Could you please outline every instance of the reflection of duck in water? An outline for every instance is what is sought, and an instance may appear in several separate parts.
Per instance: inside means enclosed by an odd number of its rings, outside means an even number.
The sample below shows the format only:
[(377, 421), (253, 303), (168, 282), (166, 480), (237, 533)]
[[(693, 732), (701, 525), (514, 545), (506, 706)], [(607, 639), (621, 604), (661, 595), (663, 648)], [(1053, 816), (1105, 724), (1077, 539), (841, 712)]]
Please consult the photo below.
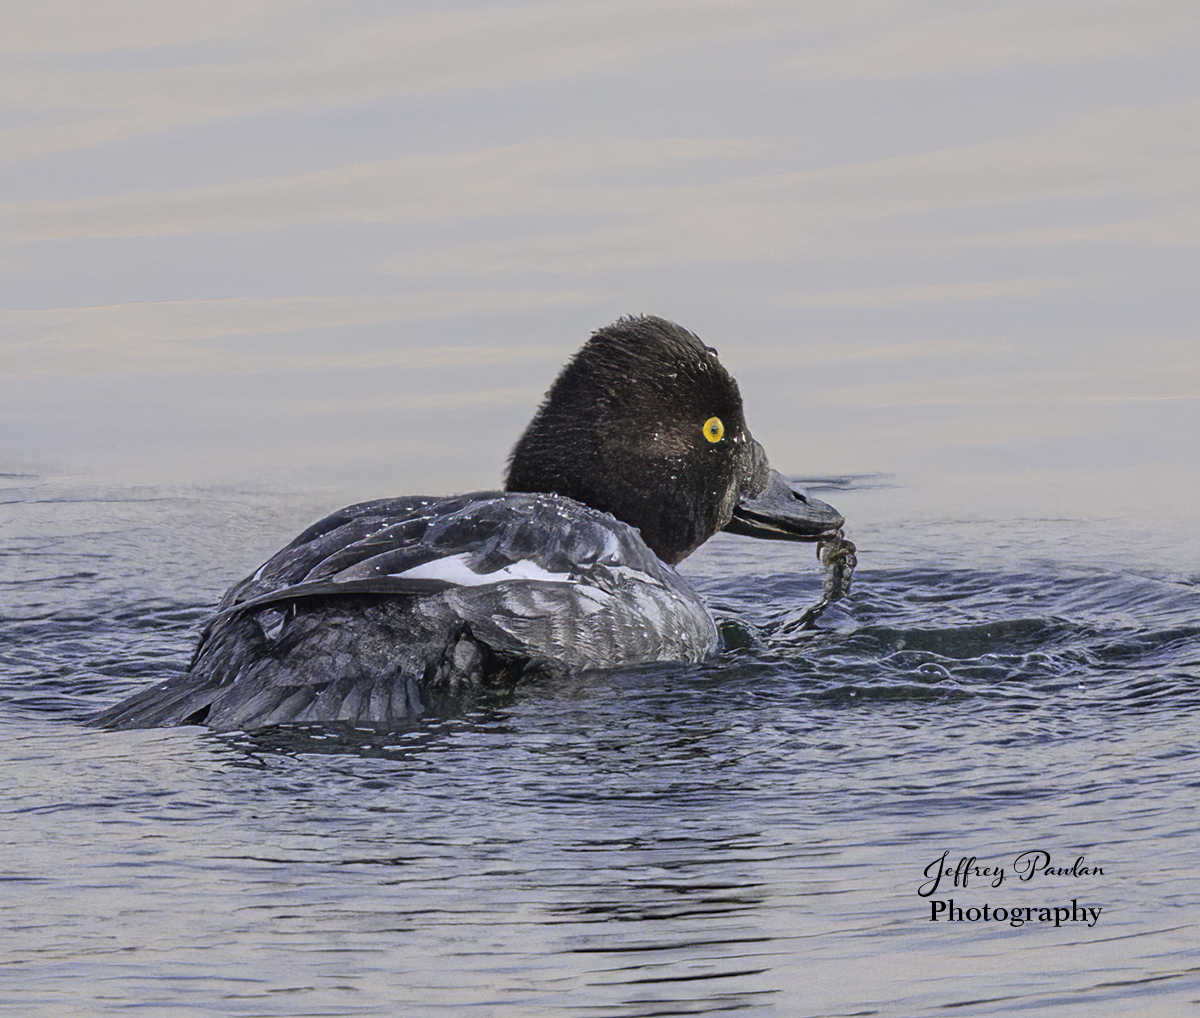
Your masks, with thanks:
[(202, 722), (225, 731), (292, 722), (350, 721), (384, 725), (420, 713), (426, 700), (516, 678), (530, 668), (594, 669), (658, 661), (700, 661), (717, 648), (717, 630), (702, 600), (672, 567), (721, 529), (754, 536), (814, 542), (844, 523), (834, 508), (790, 489), (746, 428), (738, 387), (712, 351), (690, 332), (661, 318), (622, 319), (595, 334), (565, 367), (512, 453), (505, 491), (440, 498), (409, 496), (350, 505), (315, 524), (226, 594), (203, 633), (188, 672), (139, 692), (101, 715), (96, 723), (117, 728)]

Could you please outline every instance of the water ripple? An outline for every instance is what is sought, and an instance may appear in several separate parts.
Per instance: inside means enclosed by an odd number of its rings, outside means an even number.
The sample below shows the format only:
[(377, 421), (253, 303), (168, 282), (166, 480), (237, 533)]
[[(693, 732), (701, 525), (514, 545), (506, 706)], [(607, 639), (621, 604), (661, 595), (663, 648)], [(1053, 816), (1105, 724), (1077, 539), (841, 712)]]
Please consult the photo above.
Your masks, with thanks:
[[(223, 585), (268, 550), (279, 503), (221, 494), (170, 501), (98, 499), (88, 524), (85, 498), (21, 503), (1, 540), (11, 567), (0, 578), (0, 730), (8, 786), (3, 827), (9, 956), (25, 981), (21, 1007), (78, 999), (81, 985), (100, 986), (112, 1008), (223, 1009), (249, 1014), (393, 1015), (399, 986), (412, 1014), (439, 1008), (627, 1016), (745, 1011), (767, 1015), (998, 1013), (1073, 1006), (1117, 1012), (1196, 996), (1190, 880), (1198, 865), (1200, 588), (1188, 582), (1093, 567), (875, 566), (864, 553), (852, 596), (807, 630), (792, 624), (820, 594), (816, 565), (786, 549), (719, 541), (688, 565), (721, 617), (730, 649), (698, 668), (662, 665), (532, 683), (387, 732), (330, 726), (215, 735), (198, 729), (110, 733), (80, 727), (85, 714), (187, 665), (196, 631)], [(932, 924), (916, 890), (923, 868), (945, 850), (999, 860), (1032, 845), (1102, 863), (1103, 880), (1008, 891), (994, 903), (1037, 905), (1083, 897), (1106, 910), (1094, 930)], [(903, 987), (885, 1007), (871, 987)], [(974, 888), (954, 891), (959, 901), (985, 901)]]

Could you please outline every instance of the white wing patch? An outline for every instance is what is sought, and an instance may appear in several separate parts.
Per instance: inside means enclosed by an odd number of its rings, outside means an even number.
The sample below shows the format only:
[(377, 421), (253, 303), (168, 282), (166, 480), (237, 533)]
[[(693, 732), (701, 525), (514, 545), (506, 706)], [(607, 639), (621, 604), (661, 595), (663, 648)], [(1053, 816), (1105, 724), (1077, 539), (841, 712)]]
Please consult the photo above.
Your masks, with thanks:
[(579, 579), (567, 573), (553, 573), (529, 560), (521, 560), (489, 573), (477, 573), (468, 565), (469, 553), (463, 553), (432, 560), (399, 573), (388, 574), (396, 579), (423, 579), (438, 580), (461, 586), (483, 586), (511, 580), (544, 581), (563, 583), (578, 583)]

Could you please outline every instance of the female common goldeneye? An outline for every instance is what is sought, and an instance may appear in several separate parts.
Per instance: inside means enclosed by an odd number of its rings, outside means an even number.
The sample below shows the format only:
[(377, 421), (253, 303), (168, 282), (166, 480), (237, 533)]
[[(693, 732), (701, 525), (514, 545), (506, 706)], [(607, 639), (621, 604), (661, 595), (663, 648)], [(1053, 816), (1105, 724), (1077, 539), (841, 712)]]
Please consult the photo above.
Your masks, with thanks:
[(533, 668), (585, 670), (660, 661), (698, 662), (718, 648), (717, 627), (701, 599), (673, 567), (720, 529), (753, 536), (804, 541), (828, 539), (844, 522), (832, 507), (795, 491), (767, 463), (765, 453), (746, 428), (738, 385), (698, 337), (661, 317), (625, 318), (595, 333), (562, 371), (512, 452), (504, 491), (448, 497), (401, 497), (349, 505), (312, 526), (226, 594), (202, 632), (188, 671), (136, 694), (96, 717), (95, 724), (119, 728), (200, 723), (225, 731), (288, 723), (353, 722), (383, 726), (411, 717), (444, 699), (487, 685), (509, 683)]

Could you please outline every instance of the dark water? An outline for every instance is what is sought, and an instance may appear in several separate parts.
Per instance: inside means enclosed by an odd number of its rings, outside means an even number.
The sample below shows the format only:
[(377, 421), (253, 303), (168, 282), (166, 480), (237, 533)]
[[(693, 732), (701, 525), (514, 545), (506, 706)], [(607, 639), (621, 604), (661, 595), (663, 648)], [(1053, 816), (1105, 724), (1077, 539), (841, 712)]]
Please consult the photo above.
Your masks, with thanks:
[[(886, 490), (869, 478), (820, 494), (845, 511), (861, 553), (853, 596), (808, 633), (792, 627), (821, 585), (811, 548), (719, 538), (687, 563), (739, 648), (700, 668), (663, 666), (538, 686), (388, 735), (332, 731), (216, 736), (196, 728), (107, 734), (81, 724), (87, 713), (187, 663), (195, 628), (224, 587), (332, 504), (321, 497), (206, 490), (107, 490), (10, 475), (0, 509), (0, 705), (5, 777), (0, 1003), (22, 1015), (170, 1014), (275, 1015), (539, 1014), (637, 1016), (741, 1012), (759, 1015), (1190, 1014), (1200, 997), (1200, 766), (1200, 587), (1190, 566), (1089, 521), (900, 519), (871, 525)], [(1006, 871), (921, 895), (926, 869), (943, 855)], [(1017, 879), (1016, 856), (1039, 849), (1070, 874)], [(1034, 910), (1026, 924), (968, 918), (983, 907)], [(1094, 923), (1037, 919), (1040, 911), (1100, 908)], [(962, 921), (931, 921), (933, 902), (953, 899)]]

